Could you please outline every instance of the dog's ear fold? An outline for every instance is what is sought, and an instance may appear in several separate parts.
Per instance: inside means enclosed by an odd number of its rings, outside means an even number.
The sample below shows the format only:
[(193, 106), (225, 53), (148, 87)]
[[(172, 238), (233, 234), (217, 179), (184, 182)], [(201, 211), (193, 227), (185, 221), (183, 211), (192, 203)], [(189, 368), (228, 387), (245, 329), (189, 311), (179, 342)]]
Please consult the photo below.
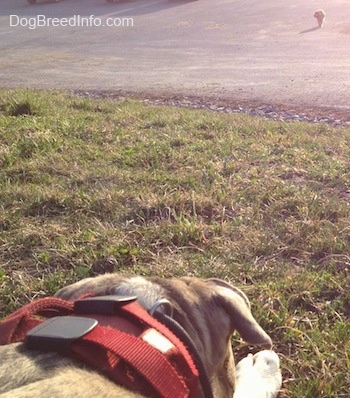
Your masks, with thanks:
[(241, 290), (222, 280), (216, 279), (208, 279), (207, 282), (213, 286), (217, 295), (216, 296), (220, 306), (222, 308), (228, 313), (231, 324), (231, 334), (235, 330), (237, 330), (243, 339), (249, 344), (260, 345), (269, 348), (273, 347), (271, 339), (268, 335), (257, 322), (251, 313), (249, 301), (247, 297)]

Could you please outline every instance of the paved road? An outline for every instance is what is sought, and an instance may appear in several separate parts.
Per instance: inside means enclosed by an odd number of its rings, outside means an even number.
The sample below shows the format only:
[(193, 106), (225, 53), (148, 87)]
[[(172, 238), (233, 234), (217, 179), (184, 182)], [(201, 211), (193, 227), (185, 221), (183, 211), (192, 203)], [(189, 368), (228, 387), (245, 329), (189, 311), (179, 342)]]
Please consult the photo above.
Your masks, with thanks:
[[(324, 107), (335, 107), (350, 111), (350, 4), (348, 0), (317, 1), (293, 0), (199, 0), (195, 1), (175, 0), (123, 0), (110, 4), (102, 0), (62, 0), (58, 3), (51, 3), (40, 0), (32, 7), (23, 0), (0, 0), (0, 87), (66, 88), (71, 89), (143, 92), (212, 96), (219, 98)], [(317, 29), (313, 11), (320, 6), (327, 11), (327, 19), (323, 29)], [(85, 18), (84, 23), (92, 26), (79, 26), (79, 18)]]

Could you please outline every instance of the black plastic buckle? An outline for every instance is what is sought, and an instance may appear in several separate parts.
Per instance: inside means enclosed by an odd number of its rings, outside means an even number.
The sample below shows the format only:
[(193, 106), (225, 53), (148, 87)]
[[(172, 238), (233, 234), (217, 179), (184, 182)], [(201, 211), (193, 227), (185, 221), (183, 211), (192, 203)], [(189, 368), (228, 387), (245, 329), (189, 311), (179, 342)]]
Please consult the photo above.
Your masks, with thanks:
[(99, 296), (88, 298), (78, 300), (74, 302), (74, 312), (80, 314), (94, 314), (113, 315), (118, 313), (118, 309), (124, 305), (137, 300), (137, 296), (127, 296), (111, 295), (106, 296)]
[[(64, 354), (69, 354), (71, 343), (87, 334), (97, 326), (98, 322), (96, 319), (77, 316), (59, 316), (48, 319), (35, 327), (28, 332), (25, 339), (25, 344), (28, 349), (58, 352)], [(100, 296), (82, 299), (74, 302), (74, 314), (90, 314), (115, 315), (120, 307), (136, 300), (137, 296)]]
[(98, 323), (96, 319), (72, 316), (60, 316), (58, 317), (50, 318), (33, 328), (27, 334), (24, 343), (28, 349), (46, 351), (55, 351), (64, 354), (68, 354), (70, 351), (70, 346), (72, 342), (84, 336), (96, 327)]

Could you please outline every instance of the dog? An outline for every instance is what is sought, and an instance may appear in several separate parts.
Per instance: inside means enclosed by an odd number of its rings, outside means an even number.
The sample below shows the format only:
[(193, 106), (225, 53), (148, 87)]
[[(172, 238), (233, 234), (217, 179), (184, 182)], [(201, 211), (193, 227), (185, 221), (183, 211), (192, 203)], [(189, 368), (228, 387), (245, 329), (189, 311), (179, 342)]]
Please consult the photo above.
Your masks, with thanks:
[[(192, 277), (165, 279), (154, 277), (129, 276), (121, 274), (105, 274), (92, 278), (88, 278), (63, 288), (56, 293), (56, 297), (71, 301), (87, 295), (98, 296), (113, 295), (126, 296), (131, 295), (136, 296), (139, 304), (148, 311), (153, 311), (155, 306), (160, 303), (157, 310), (164, 314), (168, 313), (170, 307), (173, 319), (178, 322), (191, 338), (205, 367), (214, 398), (228, 397), (241, 398), (275, 398), (281, 386), (281, 375), (278, 356), (272, 350), (272, 340), (252, 316), (248, 298), (241, 290), (225, 281), (218, 279), (203, 279)], [(89, 368), (77, 361), (54, 352), (47, 352), (28, 350), (22, 342), (0, 346), (0, 398), (9, 398), (48, 397), (55, 398), (82, 398), (139, 397), (143, 396), (116, 384), (101, 374)], [(266, 349), (254, 355), (250, 355), (238, 363), (236, 373), (231, 341), (231, 337), (236, 330), (248, 344), (261, 346)], [(198, 396), (205, 396), (202, 388)]]
[(326, 13), (321, 9), (319, 9), (314, 12), (314, 16), (317, 20), (317, 21), (319, 28), (322, 28), (326, 17)]

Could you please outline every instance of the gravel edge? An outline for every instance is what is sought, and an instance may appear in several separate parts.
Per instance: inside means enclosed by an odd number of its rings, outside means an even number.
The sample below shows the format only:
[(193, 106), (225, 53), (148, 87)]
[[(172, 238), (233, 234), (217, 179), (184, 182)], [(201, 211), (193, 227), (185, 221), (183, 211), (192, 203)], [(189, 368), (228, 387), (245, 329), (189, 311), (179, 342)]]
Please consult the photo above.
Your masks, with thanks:
[(346, 126), (350, 126), (350, 109), (326, 108), (315, 108), (278, 104), (266, 104), (255, 101), (241, 101), (235, 100), (195, 96), (187, 96), (164, 94), (138, 93), (117, 91), (118, 92), (100, 91), (93, 91), (73, 90), (72, 93), (79, 96), (100, 99), (107, 99), (116, 101), (129, 98), (139, 100), (144, 103), (161, 106), (172, 106), (193, 109), (204, 109), (216, 112), (230, 114), (244, 114), (277, 121), (292, 122), (298, 122), (321, 123), (335, 127)]

